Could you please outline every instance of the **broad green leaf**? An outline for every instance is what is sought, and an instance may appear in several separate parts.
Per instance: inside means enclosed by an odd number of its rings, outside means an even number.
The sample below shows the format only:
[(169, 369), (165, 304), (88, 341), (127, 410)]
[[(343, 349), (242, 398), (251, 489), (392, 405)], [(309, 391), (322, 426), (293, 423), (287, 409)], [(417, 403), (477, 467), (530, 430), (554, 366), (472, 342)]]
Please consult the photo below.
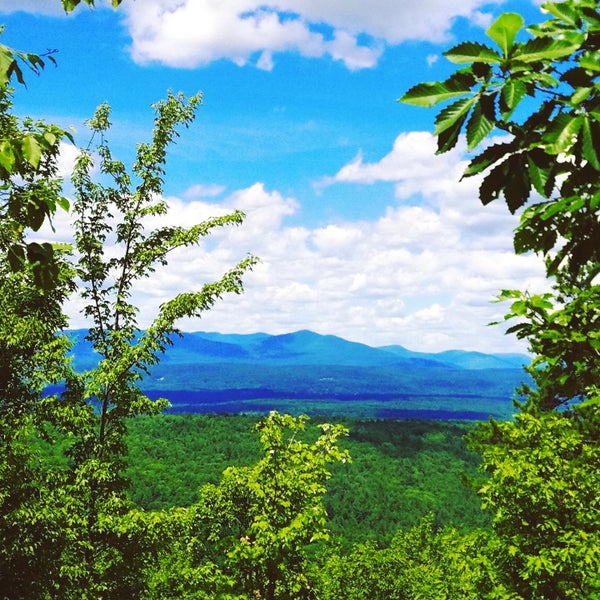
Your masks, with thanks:
[(62, 196), (59, 196), (57, 200), (57, 205), (65, 211), (69, 211), (70, 207), (70, 203), (68, 199)]
[(468, 86), (449, 80), (445, 82), (438, 82), (422, 83), (415, 86), (408, 90), (399, 100), (404, 103), (424, 107), (431, 107), (438, 103), (457, 97), (463, 96), (470, 91), (470, 86)]
[(578, 105), (580, 104), (589, 97), (594, 88), (590, 87), (581, 87), (576, 89), (571, 97), (571, 103), (574, 105)]
[(502, 115), (505, 120), (509, 117), (526, 94), (526, 85), (520, 80), (511, 78), (507, 80), (501, 91), (500, 100), (500, 107)]
[(531, 63), (541, 61), (550, 61), (569, 56), (579, 49), (582, 43), (585, 38), (582, 34), (576, 41), (546, 37), (535, 38), (523, 44), (519, 44), (513, 56), (513, 59), (527, 63)]
[(580, 57), (578, 61), (580, 66), (585, 69), (597, 72), (600, 72), (600, 51), (596, 51), (594, 52), (586, 52)]
[(527, 312), (527, 303), (523, 300), (518, 300), (512, 304), (510, 308), (511, 313), (515, 316), (524, 316)]
[(34, 169), (38, 168), (42, 153), (42, 150), (40, 145), (36, 138), (32, 135), (26, 135), (21, 142), (23, 157)]
[(544, 197), (548, 197), (551, 193), (554, 179), (552, 166), (544, 160), (536, 160), (536, 150), (537, 150), (546, 157), (548, 156), (541, 149), (537, 149), (529, 153), (527, 163), (530, 181), (538, 193)]
[(496, 51), (483, 44), (472, 42), (464, 42), (443, 53), (446, 58), (453, 63), (460, 64), (477, 62), (488, 63), (500, 63), (502, 58)]
[(15, 156), (13, 147), (10, 141), (6, 140), (0, 142), (0, 164), (6, 171), (9, 175), (13, 173), (15, 162)]
[(494, 122), (488, 119), (483, 113), (480, 103), (477, 103), (474, 108), (471, 117), (467, 123), (466, 132), (468, 149), (471, 150), (479, 145), (490, 133), (494, 128)]
[(0, 45), (0, 86), (6, 85), (9, 81), (12, 66), (15, 60), (13, 55), (10, 51), (6, 46)]
[(546, 2), (543, 6), (544, 9), (557, 18), (572, 26), (577, 26), (578, 18), (577, 12), (566, 2)]
[[(520, 81), (526, 84), (534, 84), (538, 88), (544, 87), (549, 89), (557, 87), (559, 85), (559, 81), (554, 77), (548, 73), (544, 72), (535, 71), (533, 72), (529, 72), (519, 76)], [(530, 67), (528, 64), (527, 66), (528, 70)]]
[(438, 137), (438, 148), (435, 154), (441, 154), (446, 152), (455, 147), (463, 125), (467, 117), (467, 113), (463, 113), (454, 124), (443, 131)]
[(587, 116), (583, 118), (582, 126), (583, 136), (583, 157), (598, 171), (600, 171), (600, 157), (598, 153), (600, 150), (600, 124), (596, 121), (591, 121)]
[(513, 46), (517, 33), (524, 27), (524, 20), (522, 16), (516, 13), (504, 13), (489, 27), (486, 33), (491, 39), (495, 41), (503, 53), (504, 57), (508, 57), (508, 55)]
[(57, 137), (53, 132), (49, 131), (45, 131), (43, 135), (44, 140), (46, 141), (49, 147), (51, 147), (55, 145), (57, 140)]
[(480, 173), (499, 160), (511, 152), (514, 151), (515, 147), (513, 143), (502, 143), (493, 145), (487, 148), (480, 154), (472, 160), (463, 174), (463, 178), (472, 176)]
[(542, 140), (546, 143), (546, 151), (551, 154), (557, 155), (568, 151), (574, 143), (577, 135), (582, 124), (582, 115), (577, 116), (567, 113), (561, 113), (552, 121), (548, 125), (547, 131)]
[(475, 101), (475, 97), (464, 98), (457, 101), (442, 110), (438, 115), (435, 122), (436, 126), (434, 134), (438, 135), (454, 125), (461, 117), (467, 113)]

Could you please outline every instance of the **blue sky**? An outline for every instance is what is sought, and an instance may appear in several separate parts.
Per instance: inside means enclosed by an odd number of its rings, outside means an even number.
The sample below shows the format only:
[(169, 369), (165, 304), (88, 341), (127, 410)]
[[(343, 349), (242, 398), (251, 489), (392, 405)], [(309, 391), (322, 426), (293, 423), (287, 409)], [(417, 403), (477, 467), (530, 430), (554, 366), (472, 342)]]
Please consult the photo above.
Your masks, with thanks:
[[(15, 110), (76, 128), (76, 141), (85, 147), (89, 137), (83, 123), (104, 100), (113, 106), (113, 129), (109, 136), (115, 154), (129, 161), (137, 142), (147, 141), (152, 123), (151, 105), (170, 90), (205, 94), (194, 125), (183, 134), (169, 156), (165, 194), (174, 209), (169, 222), (186, 224), (239, 207), (248, 214), (244, 227), (219, 233), (200, 247), (174, 254), (172, 266), (137, 289), (141, 326), (148, 323), (156, 306), (168, 297), (216, 277), (250, 252), (261, 257), (262, 262), (246, 279), (246, 294), (225, 300), (200, 321), (181, 323), (182, 329), (245, 333), (260, 331), (277, 334), (305, 328), (374, 345), (399, 344), (415, 350), (432, 351), (459, 348), (487, 351), (514, 351), (523, 347), (487, 323), (502, 316), (504, 308), (490, 302), (501, 288), (541, 289), (545, 286), (541, 262), (535, 256), (514, 257), (511, 232), (515, 222), (502, 205), (482, 207), (477, 198), (477, 181), (458, 182), (466, 160), (464, 147), (437, 158), (431, 133), (435, 111), (401, 105), (396, 101), (413, 83), (444, 78), (453, 68), (440, 54), (460, 40), (481, 38), (496, 14), (509, 10), (525, 11), (528, 21), (540, 19), (536, 3), (471, 0), (373, 0), (369, 3), (352, 0), (281, 0), (277, 2), (188, 0), (125, 0), (116, 12), (99, 3), (95, 10), (82, 7), (65, 17), (57, 0), (0, 0), (0, 22), (7, 26), (1, 42), (34, 53), (56, 48), (57, 69), (51, 66), (39, 77), (29, 76), (27, 89), (16, 90)], [(69, 303), (72, 327), (83, 326), (78, 298)], [(69, 239), (69, 215), (57, 219), (57, 237)], [(65, 146), (62, 163), (66, 176), (76, 150)]]

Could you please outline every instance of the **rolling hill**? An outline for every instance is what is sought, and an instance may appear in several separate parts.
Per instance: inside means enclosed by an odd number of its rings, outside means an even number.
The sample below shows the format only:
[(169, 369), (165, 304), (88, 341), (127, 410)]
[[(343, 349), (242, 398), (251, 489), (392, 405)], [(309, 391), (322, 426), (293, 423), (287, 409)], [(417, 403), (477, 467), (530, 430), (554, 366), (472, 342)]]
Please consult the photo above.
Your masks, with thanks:
[[(143, 388), (152, 397), (165, 396), (172, 402), (172, 412), (263, 412), (274, 409), (287, 412), (377, 418), (404, 417), (481, 419), (490, 417), (506, 418), (511, 415), (513, 390), (527, 377), (521, 367), (529, 361), (526, 355), (476, 353), (456, 350), (433, 354), (414, 352), (400, 346), (373, 347), (332, 336), (304, 330), (283, 335), (253, 334), (248, 335), (195, 332), (174, 340), (174, 345), (144, 381)], [(85, 340), (85, 331), (72, 331), (74, 363), (79, 370), (90, 369), (95, 363), (96, 357)]]

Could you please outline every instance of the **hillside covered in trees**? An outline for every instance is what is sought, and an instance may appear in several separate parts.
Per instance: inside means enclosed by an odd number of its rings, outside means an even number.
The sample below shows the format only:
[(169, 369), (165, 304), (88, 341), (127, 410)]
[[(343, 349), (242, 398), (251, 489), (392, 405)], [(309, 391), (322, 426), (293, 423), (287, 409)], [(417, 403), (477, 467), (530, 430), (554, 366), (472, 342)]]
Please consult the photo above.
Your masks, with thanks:
[[(164, 191), (166, 151), (194, 117), (202, 96), (170, 93), (155, 105), (151, 141), (138, 144), (130, 166), (113, 155), (110, 142), (111, 109), (104, 103), (87, 123), (91, 141), (79, 150), (71, 178), (73, 201), (65, 199), (58, 167), (60, 143), (73, 135), (57, 125), (16, 116), (11, 103), (29, 68), (38, 73), (55, 60), (0, 45), (0, 595), (8, 599), (331, 599), (592, 600), (600, 597), (600, 282), (600, 13), (596, 0), (544, 2), (545, 21), (527, 26), (519, 13), (504, 13), (486, 29), (487, 43), (462, 41), (444, 53), (458, 69), (444, 81), (417, 84), (402, 95), (402, 102), (424, 107), (444, 104), (434, 122), (439, 154), (451, 150), (463, 135), (472, 157), (462, 177), (479, 177), (482, 204), (503, 201), (521, 218), (513, 239), (516, 253), (534, 252), (544, 258), (550, 291), (539, 295), (517, 290), (502, 290), (511, 333), (526, 341), (533, 358), (512, 419), (482, 421), (477, 424), (322, 420), (273, 412), (262, 418), (164, 415), (168, 401), (146, 395), (140, 384), (171, 346), (181, 319), (200, 316), (225, 295), (242, 293), (244, 275), (258, 263), (254, 255), (239, 257), (220, 278), (161, 303), (148, 327), (139, 328), (132, 292), (135, 283), (149, 278), (179, 248), (196, 247), (205, 236), (243, 224), (244, 214), (237, 210), (187, 227), (169, 226)], [(86, 337), (99, 358), (96, 366), (79, 372), (71, 362), (65, 302), (77, 290), (91, 324)], [(33, 234), (66, 209), (73, 218), (74, 245), (39, 241)], [(65, 10), (74, 10), (79, 0), (62, 0)]]

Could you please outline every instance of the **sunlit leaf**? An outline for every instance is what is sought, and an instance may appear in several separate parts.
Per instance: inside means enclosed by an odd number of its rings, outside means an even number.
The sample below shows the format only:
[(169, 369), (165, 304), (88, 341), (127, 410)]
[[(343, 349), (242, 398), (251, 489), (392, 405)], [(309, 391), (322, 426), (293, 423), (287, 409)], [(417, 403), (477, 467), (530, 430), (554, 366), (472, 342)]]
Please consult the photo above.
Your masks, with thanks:
[(579, 105), (588, 98), (595, 88), (592, 87), (581, 87), (576, 89), (571, 97), (571, 103), (575, 105)]
[(21, 146), (24, 159), (33, 167), (36, 169), (38, 168), (42, 153), (42, 149), (39, 143), (36, 138), (32, 135), (28, 135), (23, 138)]
[(546, 37), (541, 37), (530, 40), (524, 44), (518, 46), (513, 56), (514, 59), (524, 62), (529, 63), (541, 61), (549, 61), (554, 60), (568, 56), (579, 49), (584, 38), (583, 34), (576, 41)]
[(518, 79), (514, 79), (510, 78), (502, 88), (500, 99), (501, 99), (501, 109), (503, 117), (506, 119), (510, 116), (526, 94), (526, 87), (524, 83)]
[(0, 141), (0, 166), (3, 167), (8, 174), (12, 174), (16, 159), (13, 147), (10, 141), (6, 140)]
[(436, 126), (434, 134), (438, 135), (455, 124), (465, 113), (467, 113), (475, 101), (474, 97), (469, 98), (464, 98), (459, 100), (442, 110), (438, 115), (436, 119)]
[(480, 103), (477, 103), (474, 108), (466, 128), (466, 132), (468, 147), (469, 150), (471, 150), (480, 144), (491, 132), (494, 128), (494, 123), (484, 115)]
[(485, 63), (500, 63), (502, 58), (499, 54), (489, 47), (479, 43), (473, 42), (464, 42), (443, 53), (446, 58), (452, 62), (458, 64), (478, 62)]
[(546, 152), (557, 155), (566, 152), (571, 148), (575, 141), (576, 136), (582, 124), (582, 116), (574, 116), (569, 113), (560, 113), (553, 121), (549, 123), (547, 131), (543, 138), (546, 145)]
[(462, 127), (467, 117), (467, 113), (463, 113), (454, 124), (443, 131), (438, 137), (438, 148), (435, 154), (441, 154), (450, 150), (456, 146)]
[(408, 104), (424, 107), (431, 107), (438, 103), (457, 97), (463, 96), (470, 91), (470, 86), (461, 85), (450, 82), (433, 82), (429, 83), (422, 83), (415, 86), (408, 90), (400, 99), (401, 102)]
[(544, 9), (557, 18), (567, 23), (572, 26), (576, 26), (578, 21), (578, 16), (576, 11), (566, 2), (546, 2), (544, 5)]
[(553, 171), (552, 165), (547, 161), (548, 155), (541, 149), (536, 149), (529, 153), (527, 163), (530, 180), (537, 192), (544, 197), (548, 197), (551, 192), (554, 179), (552, 175)]
[(583, 119), (582, 125), (583, 139), (583, 157), (598, 171), (600, 171), (600, 158), (598, 154), (600, 150), (600, 124), (594, 120), (592, 121), (587, 117)]
[(512, 48), (517, 34), (524, 26), (524, 19), (520, 14), (514, 13), (504, 13), (490, 26), (486, 32), (488, 36), (498, 44), (503, 53), (504, 57), (508, 57), (509, 52)]

